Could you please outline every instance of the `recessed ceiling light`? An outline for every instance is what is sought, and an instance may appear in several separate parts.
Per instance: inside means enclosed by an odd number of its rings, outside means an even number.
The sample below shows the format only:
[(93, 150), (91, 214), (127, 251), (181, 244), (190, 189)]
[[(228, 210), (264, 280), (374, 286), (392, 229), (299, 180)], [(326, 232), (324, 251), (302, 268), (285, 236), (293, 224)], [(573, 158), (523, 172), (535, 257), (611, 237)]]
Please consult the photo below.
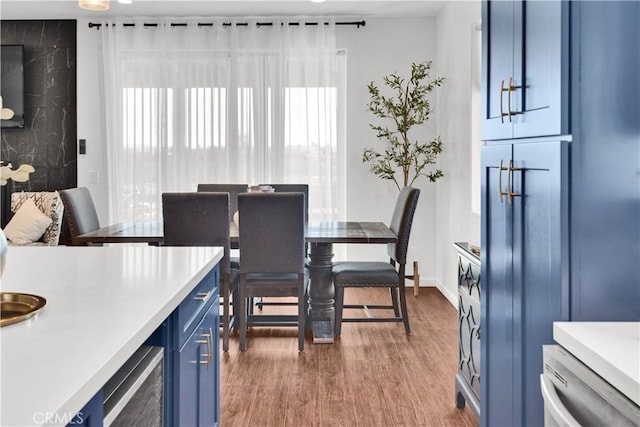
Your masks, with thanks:
[(133, 2), (133, 0), (116, 0), (119, 2), (117, 3), (124, 4), (132, 4)]
[(109, 9), (109, 0), (79, 0), (79, 7), (85, 9), (95, 11), (105, 11)]
[(325, 2), (325, 0), (310, 0), (314, 3), (321, 3)]

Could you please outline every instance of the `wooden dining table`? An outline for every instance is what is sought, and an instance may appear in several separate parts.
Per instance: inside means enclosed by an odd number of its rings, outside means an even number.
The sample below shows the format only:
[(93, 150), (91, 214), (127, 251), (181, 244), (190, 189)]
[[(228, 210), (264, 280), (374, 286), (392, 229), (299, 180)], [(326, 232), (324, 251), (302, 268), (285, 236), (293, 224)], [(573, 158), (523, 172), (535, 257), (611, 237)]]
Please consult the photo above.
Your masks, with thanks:
[[(384, 244), (397, 242), (397, 237), (383, 222), (351, 222), (336, 221), (311, 224), (306, 227), (305, 238), (309, 246), (309, 259), (308, 266), (310, 277), (308, 292), (309, 309), (308, 318), (311, 322), (314, 343), (333, 343), (334, 335), (334, 299), (335, 291), (332, 278), (333, 256), (333, 244)], [(161, 245), (163, 240), (163, 225), (160, 221), (150, 223), (118, 223), (76, 237), (75, 241), (81, 243), (146, 243), (152, 245)], [(239, 242), (238, 228), (233, 221), (230, 225), (230, 231), (232, 247), (237, 247)]]

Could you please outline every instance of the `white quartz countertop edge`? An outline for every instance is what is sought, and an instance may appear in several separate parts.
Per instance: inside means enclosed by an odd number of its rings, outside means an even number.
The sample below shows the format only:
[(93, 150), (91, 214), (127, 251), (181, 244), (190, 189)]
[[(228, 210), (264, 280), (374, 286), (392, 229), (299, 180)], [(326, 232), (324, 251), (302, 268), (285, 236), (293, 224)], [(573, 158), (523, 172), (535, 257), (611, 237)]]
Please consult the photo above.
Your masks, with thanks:
[(632, 401), (640, 406), (640, 322), (554, 322), (553, 328), (554, 340)]

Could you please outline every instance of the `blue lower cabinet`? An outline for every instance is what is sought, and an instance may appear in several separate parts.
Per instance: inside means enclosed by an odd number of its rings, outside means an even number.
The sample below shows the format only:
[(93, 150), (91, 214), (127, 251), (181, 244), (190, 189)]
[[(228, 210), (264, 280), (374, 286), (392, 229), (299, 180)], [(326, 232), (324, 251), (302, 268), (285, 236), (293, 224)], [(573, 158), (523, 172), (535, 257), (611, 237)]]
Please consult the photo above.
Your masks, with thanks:
[[(200, 364), (198, 395), (199, 408), (198, 412), (200, 418), (199, 425), (208, 426), (216, 426), (220, 425), (220, 378), (219, 327), (220, 323), (219, 302), (219, 298), (216, 299), (205, 318), (206, 326), (211, 338), (211, 349), (208, 350), (208, 361)], [(202, 334), (206, 333), (203, 326)]]
[(219, 266), (206, 275), (201, 281), (155, 333), (147, 341), (147, 345), (158, 345), (164, 347), (164, 366), (165, 370), (164, 383), (164, 427), (201, 427), (216, 426), (220, 424), (219, 324)]
[(219, 383), (218, 336), (219, 314), (217, 298), (207, 312), (201, 322), (180, 351), (175, 362), (180, 379), (175, 384), (177, 396), (180, 402), (177, 415), (178, 425), (183, 426), (213, 426), (219, 424), (219, 402), (218, 397)]

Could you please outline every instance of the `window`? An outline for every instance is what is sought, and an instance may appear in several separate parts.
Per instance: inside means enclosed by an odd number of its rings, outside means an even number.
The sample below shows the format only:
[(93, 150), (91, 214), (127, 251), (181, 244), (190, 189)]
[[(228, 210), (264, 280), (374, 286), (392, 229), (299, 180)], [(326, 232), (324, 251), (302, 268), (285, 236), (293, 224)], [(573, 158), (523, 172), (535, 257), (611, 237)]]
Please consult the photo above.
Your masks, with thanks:
[[(162, 220), (161, 193), (176, 191), (196, 191), (198, 183), (309, 183), (310, 222), (340, 218), (345, 203), (346, 181), (344, 177), (346, 78), (346, 54), (329, 46), (336, 41), (327, 28), (298, 28), (279, 26), (270, 29), (227, 26), (211, 29), (162, 26), (147, 28), (120, 28), (118, 37), (105, 36), (105, 93), (118, 94), (107, 107), (107, 138), (109, 149), (110, 222)], [(110, 26), (105, 30), (117, 32), (119, 27)], [(184, 40), (190, 40), (187, 51)]]

